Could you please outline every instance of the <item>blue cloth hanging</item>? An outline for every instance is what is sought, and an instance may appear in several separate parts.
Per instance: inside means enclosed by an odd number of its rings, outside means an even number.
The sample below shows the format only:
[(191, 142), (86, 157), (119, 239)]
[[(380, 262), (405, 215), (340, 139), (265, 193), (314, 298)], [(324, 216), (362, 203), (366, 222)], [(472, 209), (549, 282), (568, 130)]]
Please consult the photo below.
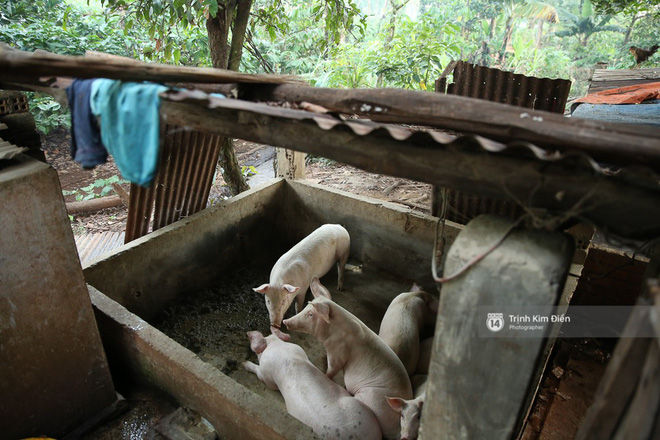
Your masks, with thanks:
[(76, 79), (72, 83), (66, 90), (71, 116), (71, 157), (85, 169), (91, 169), (98, 165), (106, 162), (108, 154), (101, 141), (101, 137), (96, 119), (91, 112), (90, 105), (90, 100), (91, 88), (95, 79)]
[(160, 121), (159, 116), (160, 101), (159, 94), (168, 88), (157, 84), (124, 82), (106, 79), (96, 79), (91, 86), (90, 104), (92, 113), (100, 119), (101, 139), (108, 152), (112, 155), (123, 177), (134, 183), (144, 186), (150, 185), (156, 173), (159, 150)]

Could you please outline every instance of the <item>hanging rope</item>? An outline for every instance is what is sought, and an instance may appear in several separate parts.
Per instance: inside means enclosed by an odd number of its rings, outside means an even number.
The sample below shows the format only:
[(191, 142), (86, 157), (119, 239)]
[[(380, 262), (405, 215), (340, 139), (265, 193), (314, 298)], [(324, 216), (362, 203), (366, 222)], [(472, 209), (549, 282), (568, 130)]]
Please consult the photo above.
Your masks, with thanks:
[[(455, 273), (445, 277), (438, 276), (437, 269), (438, 256), (441, 259), (444, 252), (445, 240), (445, 228), (447, 208), (447, 189), (443, 187), (441, 191), (442, 197), (442, 206), (438, 222), (436, 224), (432, 261), (432, 276), (436, 283), (442, 284), (452, 280), (460, 276), (465, 272), (484, 258), (499, 246), (507, 237), (528, 215), (523, 215), (507, 229), (500, 239), (483, 252), (473, 258)], [(441, 224), (440, 237), (438, 239), (438, 230)], [(438, 242), (440, 245), (438, 248)]]

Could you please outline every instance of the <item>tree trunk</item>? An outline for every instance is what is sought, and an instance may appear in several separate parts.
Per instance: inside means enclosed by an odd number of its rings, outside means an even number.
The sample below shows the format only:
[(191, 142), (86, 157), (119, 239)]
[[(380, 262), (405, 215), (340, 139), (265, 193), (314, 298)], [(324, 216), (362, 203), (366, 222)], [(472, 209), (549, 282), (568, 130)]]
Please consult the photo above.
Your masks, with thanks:
[(240, 63), (242, 56), (242, 51), (251, 8), (253, 0), (240, 0), (237, 6), (237, 11), (232, 30), (232, 36), (231, 47), (228, 66), (229, 70), (239, 71)]
[(215, 17), (208, 16), (206, 23), (211, 59), (214, 68), (227, 69), (229, 56), (228, 43), (228, 39), (229, 31), (233, 17), (235, 6), (235, 2), (229, 1), (223, 6), (220, 2), (218, 11)]
[(222, 175), (232, 194), (235, 195), (248, 189), (250, 189), (244, 178), (236, 158), (233, 146), (233, 140), (230, 138), (223, 138), (221, 149)]
[[(229, 30), (234, 20), (234, 12), (237, 6), (236, 0), (229, 0), (224, 5), (220, 3), (216, 17), (209, 17), (206, 22), (210, 50), (213, 67), (224, 69), (235, 67), (231, 70), (238, 70), (242, 53), (242, 46), (244, 41), (252, 0), (240, 1), (238, 8), (231, 45), (231, 67), (230, 63), (230, 47), (228, 43)], [(232, 139), (224, 138), (221, 142), (221, 154), (219, 159), (223, 177), (233, 195), (249, 189), (236, 158)]]
[(639, 17), (636, 13), (633, 17), (629, 27), (627, 28), (624, 39), (622, 45), (624, 47), (626, 47), (629, 41), (630, 36), (634, 26)]
[(539, 20), (538, 25), (536, 40), (536, 48), (540, 50), (541, 46), (543, 34), (544, 20)]
[(490, 52), (489, 45), (492, 41), (494, 33), (495, 23), (495, 16), (490, 19), (489, 29), (488, 40), (482, 42), (481, 61), (482, 65), (486, 66), (490, 65), (488, 57)]
[(500, 51), (498, 62), (502, 67), (505, 57), (507, 44), (512, 30), (512, 24), (513, 16), (508, 16), (505, 27), (504, 38), (502, 47)]
[[(395, 28), (396, 18), (399, 11), (402, 8), (407, 4), (409, 0), (404, 0), (398, 5), (395, 0), (389, 0), (392, 8), (392, 14), (390, 18), (386, 39), (383, 48), (383, 52), (389, 51), (391, 42), (392, 42), (395, 34)], [(378, 88), (382, 87), (383, 79), (383, 74), (378, 74), (376, 87)]]

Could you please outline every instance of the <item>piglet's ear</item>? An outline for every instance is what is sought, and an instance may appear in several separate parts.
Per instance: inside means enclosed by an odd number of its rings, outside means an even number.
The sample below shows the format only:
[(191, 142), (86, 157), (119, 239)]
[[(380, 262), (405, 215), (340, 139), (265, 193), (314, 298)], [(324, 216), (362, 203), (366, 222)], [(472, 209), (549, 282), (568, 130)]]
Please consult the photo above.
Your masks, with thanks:
[(314, 298), (321, 297), (325, 297), (331, 300), (331, 295), (327, 288), (320, 283), (318, 277), (314, 277), (311, 281), (310, 285), (310, 289)]
[(391, 408), (395, 411), (399, 413), (400, 413), (403, 407), (404, 403), (403, 399), (396, 397), (386, 397), (386, 399)]
[(248, 331), (247, 335), (250, 341), (250, 347), (254, 353), (259, 354), (263, 352), (267, 348), (267, 344), (266, 340), (261, 332), (257, 331)]
[(289, 284), (284, 284), (282, 287), (286, 292), (290, 294), (294, 294), (298, 292), (300, 288), (298, 287), (293, 286)]
[(260, 286), (252, 289), (256, 292), (264, 294), (267, 293), (269, 286), (269, 284), (263, 284)]
[(410, 292), (416, 292), (424, 290), (415, 282), (414, 281), (410, 289)]
[(328, 304), (311, 302), (310, 304), (311, 304), (316, 315), (318, 316), (327, 323), (330, 323), (330, 308)]

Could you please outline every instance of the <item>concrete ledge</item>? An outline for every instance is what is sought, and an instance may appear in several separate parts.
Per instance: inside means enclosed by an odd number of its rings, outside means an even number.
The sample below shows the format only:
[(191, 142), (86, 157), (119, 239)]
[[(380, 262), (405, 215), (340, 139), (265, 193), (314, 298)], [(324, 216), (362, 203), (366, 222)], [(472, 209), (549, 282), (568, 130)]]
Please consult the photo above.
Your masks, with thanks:
[(223, 438), (238, 439), (317, 439), (312, 430), (277, 407), (270, 406), (259, 396), (222, 373), (216, 368), (204, 362), (193, 353), (94, 288), (88, 285), (90, 295), (96, 314), (104, 345), (113, 370), (124, 372), (135, 380), (146, 382), (169, 394), (181, 405), (192, 408), (208, 419)]

